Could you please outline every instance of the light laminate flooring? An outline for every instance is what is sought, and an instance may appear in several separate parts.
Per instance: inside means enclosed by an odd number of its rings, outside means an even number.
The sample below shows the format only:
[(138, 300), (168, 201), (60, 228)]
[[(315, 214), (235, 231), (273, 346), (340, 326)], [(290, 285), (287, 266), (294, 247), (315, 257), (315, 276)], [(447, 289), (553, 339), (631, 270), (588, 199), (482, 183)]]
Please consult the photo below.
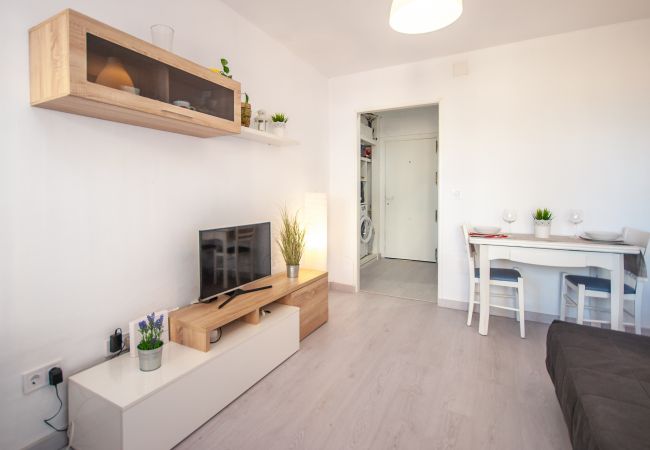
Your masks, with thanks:
[[(465, 326), (466, 314), (462, 311), (441, 308), (434, 304), (366, 293), (350, 294), (331, 291), (329, 322), (301, 342), (300, 350), (180, 444), (177, 449), (333, 449), (504, 449), (570, 449), (568, 434), (544, 362), (547, 325), (527, 322), (527, 339), (519, 339), (517, 323), (511, 319), (491, 316), (488, 336), (478, 335), (476, 319), (472, 327)], [(184, 412), (172, 410), (169, 418)]]
[(360, 269), (360, 289), (367, 292), (378, 293), (397, 297), (428, 301), (437, 303), (437, 263), (397, 259), (381, 258), (364, 266)]

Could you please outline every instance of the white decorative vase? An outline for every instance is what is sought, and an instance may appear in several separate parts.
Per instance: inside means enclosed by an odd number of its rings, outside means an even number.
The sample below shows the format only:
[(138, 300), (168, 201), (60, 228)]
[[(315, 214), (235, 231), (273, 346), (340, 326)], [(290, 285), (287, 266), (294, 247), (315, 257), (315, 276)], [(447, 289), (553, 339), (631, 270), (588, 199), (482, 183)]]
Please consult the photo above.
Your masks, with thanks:
[(539, 238), (546, 239), (550, 237), (551, 220), (539, 220), (535, 219), (534, 230), (534, 237)]
[(285, 137), (286, 131), (286, 123), (282, 122), (273, 122), (272, 131), (273, 134), (279, 137)]

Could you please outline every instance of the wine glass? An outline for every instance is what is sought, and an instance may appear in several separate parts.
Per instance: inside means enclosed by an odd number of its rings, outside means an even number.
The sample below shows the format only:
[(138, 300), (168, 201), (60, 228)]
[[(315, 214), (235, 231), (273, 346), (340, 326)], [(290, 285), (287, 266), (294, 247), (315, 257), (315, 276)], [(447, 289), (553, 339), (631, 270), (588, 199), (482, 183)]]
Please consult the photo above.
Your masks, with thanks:
[(583, 214), (582, 210), (576, 209), (572, 209), (569, 213), (569, 220), (574, 226), (574, 236), (578, 238), (578, 225), (583, 222)]
[(512, 231), (511, 230), (511, 224), (515, 222), (517, 219), (517, 213), (515, 210), (507, 209), (503, 211), (502, 217), (504, 221), (508, 223), (508, 232)]

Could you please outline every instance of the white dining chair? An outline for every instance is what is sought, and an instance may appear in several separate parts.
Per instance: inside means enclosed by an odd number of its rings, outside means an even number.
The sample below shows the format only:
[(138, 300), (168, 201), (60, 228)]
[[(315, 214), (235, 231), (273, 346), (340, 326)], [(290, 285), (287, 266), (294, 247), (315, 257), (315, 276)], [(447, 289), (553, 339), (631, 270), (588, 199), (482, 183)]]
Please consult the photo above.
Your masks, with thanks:
[[(611, 280), (594, 276), (576, 275), (561, 273), (561, 293), (560, 320), (566, 320), (566, 308), (576, 309), (576, 323), (581, 324), (588, 322), (592, 324), (611, 324), (611, 320), (603, 320), (592, 317), (591, 311), (595, 316), (608, 313), (611, 318), (611, 303)], [(633, 318), (633, 322), (622, 322), (626, 326), (634, 326), (635, 334), (641, 334), (642, 325), (641, 320), (643, 289), (644, 284), (647, 280), (645, 267), (633, 267), (626, 265), (625, 270), (625, 280), (623, 300), (624, 304), (624, 316)], [(623, 231), (623, 242), (644, 248), (643, 263), (650, 248), (650, 233), (626, 227)], [(625, 305), (630, 303), (634, 305), (633, 310), (625, 309)], [(585, 319), (585, 310), (590, 311), (589, 317)], [(586, 304), (586, 299), (590, 299), (590, 304)]]
[[(517, 269), (495, 268), (490, 268), (490, 286), (499, 286), (513, 289), (512, 295), (502, 294), (494, 294), (490, 292), (490, 299), (493, 297), (501, 297), (515, 300), (515, 307), (498, 305), (490, 303), (489, 307), (512, 311), (516, 312), (516, 317), (520, 324), (520, 337), (525, 339), (524, 290), (523, 278)], [(477, 299), (480, 270), (476, 265), (474, 248), (469, 242), (469, 233), (467, 224), (462, 226), (468, 262), (469, 278), (469, 299), (467, 325), (471, 326), (475, 305), (481, 303)]]

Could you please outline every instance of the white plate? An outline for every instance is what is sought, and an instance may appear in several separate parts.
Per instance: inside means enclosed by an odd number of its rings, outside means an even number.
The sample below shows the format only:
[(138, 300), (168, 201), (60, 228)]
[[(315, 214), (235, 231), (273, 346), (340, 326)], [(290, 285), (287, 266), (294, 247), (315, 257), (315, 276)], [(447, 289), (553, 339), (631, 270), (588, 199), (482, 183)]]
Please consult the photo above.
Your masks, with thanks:
[(586, 237), (592, 240), (609, 241), (617, 241), (621, 239), (621, 234), (616, 232), (598, 231), (585, 231), (584, 234)]
[(492, 226), (476, 226), (472, 228), (474, 232), (482, 234), (497, 234), (500, 232), (501, 228)]
[(611, 240), (606, 240), (594, 239), (587, 236), (583, 234), (583, 235), (580, 236), (581, 239), (596, 242), (608, 243), (617, 244), (625, 242), (621, 239)]

